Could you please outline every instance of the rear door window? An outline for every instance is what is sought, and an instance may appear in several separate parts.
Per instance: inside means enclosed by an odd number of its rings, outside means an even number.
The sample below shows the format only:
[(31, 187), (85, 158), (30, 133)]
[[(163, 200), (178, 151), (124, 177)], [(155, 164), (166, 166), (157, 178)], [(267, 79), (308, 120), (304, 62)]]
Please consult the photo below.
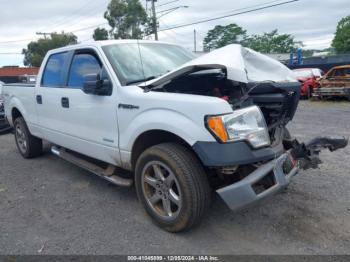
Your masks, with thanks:
[(84, 76), (90, 74), (97, 74), (101, 73), (102, 68), (101, 64), (95, 55), (88, 53), (84, 53), (82, 54), (78, 54), (74, 55), (71, 66), (68, 79), (68, 87), (71, 88), (83, 88)]
[(46, 87), (62, 87), (63, 85), (62, 71), (64, 70), (64, 65), (66, 61), (67, 57), (67, 52), (63, 52), (65, 53), (59, 53), (51, 55), (48, 60), (43, 74), (42, 81), (42, 85)]

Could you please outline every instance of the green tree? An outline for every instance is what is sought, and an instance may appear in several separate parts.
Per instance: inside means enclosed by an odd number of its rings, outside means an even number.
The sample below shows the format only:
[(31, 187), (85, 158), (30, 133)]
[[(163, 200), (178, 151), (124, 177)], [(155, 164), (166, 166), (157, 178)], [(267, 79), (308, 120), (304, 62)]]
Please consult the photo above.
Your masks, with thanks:
[(273, 30), (273, 31), (259, 35), (255, 34), (250, 36), (246, 36), (242, 43), (243, 46), (248, 47), (256, 51), (263, 53), (289, 53), (294, 46), (299, 45), (303, 44), (294, 40), (294, 37), (288, 34), (279, 34), (277, 29)]
[(350, 52), (350, 16), (348, 16), (341, 19), (337, 26), (335, 36), (332, 42), (332, 47), (334, 47), (337, 53), (346, 53)]
[(228, 44), (239, 43), (246, 37), (246, 31), (236, 24), (230, 24), (226, 26), (216, 25), (213, 29), (209, 30), (206, 36), (203, 41), (203, 46), (205, 51), (211, 51), (209, 50), (215, 49), (228, 45)]
[(62, 32), (63, 33), (55, 33), (51, 34), (49, 38), (42, 38), (37, 41), (33, 41), (28, 44), (26, 49), (21, 50), (24, 55), (24, 65), (27, 66), (39, 67), (46, 54), (49, 50), (77, 43), (77, 38), (74, 34), (70, 33), (66, 33)]
[(99, 27), (94, 30), (93, 38), (95, 41), (102, 40), (108, 40), (108, 31), (106, 29), (102, 28), (99, 28)]
[(108, 22), (111, 28), (110, 32), (110, 36), (115, 39), (141, 39), (144, 34), (146, 28), (149, 21), (146, 11), (138, 0), (111, 0), (104, 15), (104, 17)]

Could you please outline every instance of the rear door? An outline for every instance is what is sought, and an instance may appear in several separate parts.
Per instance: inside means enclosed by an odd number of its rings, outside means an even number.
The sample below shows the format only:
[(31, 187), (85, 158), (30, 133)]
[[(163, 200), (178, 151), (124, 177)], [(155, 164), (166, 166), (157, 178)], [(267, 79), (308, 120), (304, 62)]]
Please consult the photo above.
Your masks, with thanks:
[(38, 124), (42, 132), (44, 138), (52, 142), (56, 143), (62, 140), (61, 134), (59, 133), (64, 125), (62, 122), (62, 113), (60, 101), (59, 99), (64, 91), (65, 84), (64, 75), (66, 74), (65, 69), (68, 65), (69, 52), (63, 52), (50, 55), (47, 60), (43, 71), (41, 80), (37, 85), (35, 97), (36, 107), (38, 118)]
[[(85, 75), (92, 74), (99, 74), (106, 78), (110, 78), (103, 66), (97, 50), (93, 49), (84, 49), (67, 52), (66, 59), (61, 77), (62, 85), (58, 88), (41, 88), (43, 102), (41, 111), (43, 124), (49, 122), (47, 134), (47, 139), (67, 148), (106, 162), (113, 164), (120, 164), (118, 145), (117, 106), (116, 97), (116, 92), (114, 89), (111, 96), (102, 96), (87, 94), (83, 93), (83, 80)], [(46, 83), (44, 75), (44, 83)]]

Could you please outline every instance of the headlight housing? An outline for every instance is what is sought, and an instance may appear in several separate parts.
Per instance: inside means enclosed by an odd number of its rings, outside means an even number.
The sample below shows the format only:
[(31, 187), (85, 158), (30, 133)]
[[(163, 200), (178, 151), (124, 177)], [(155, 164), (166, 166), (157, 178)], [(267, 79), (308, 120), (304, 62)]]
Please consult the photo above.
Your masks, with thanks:
[(207, 117), (207, 126), (210, 132), (217, 138), (222, 142), (241, 141), (245, 140), (249, 142), (254, 148), (257, 148), (270, 145), (271, 144), (269, 135), (265, 120), (263, 115), (259, 107), (255, 106), (251, 106), (243, 109), (236, 110), (231, 114), (224, 115), (220, 116), (213, 116)]

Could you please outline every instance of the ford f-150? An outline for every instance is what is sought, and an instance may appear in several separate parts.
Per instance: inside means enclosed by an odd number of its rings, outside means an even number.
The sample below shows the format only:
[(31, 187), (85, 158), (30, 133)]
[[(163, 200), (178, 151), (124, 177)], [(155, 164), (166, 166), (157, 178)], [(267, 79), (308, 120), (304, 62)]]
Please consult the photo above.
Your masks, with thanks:
[(6, 119), (14, 128), (15, 140), (20, 153), (24, 158), (34, 158), (42, 153), (42, 139), (51, 142), (53, 153), (117, 185), (128, 186), (135, 184), (138, 198), (154, 222), (164, 229), (173, 232), (187, 230), (198, 223), (209, 206), (212, 190), (216, 191), (228, 206), (234, 210), (247, 206), (286, 187), (300, 168), (316, 167), (319, 163), (318, 153), (323, 148), (334, 150), (347, 146), (347, 140), (343, 138), (317, 138), (305, 143), (300, 143), (291, 136), (286, 128), (287, 123), (292, 120), (298, 104), (300, 93), (300, 84), (289, 69), (277, 61), (239, 45), (230, 45), (196, 58), (187, 49), (171, 44), (151, 41), (122, 40), (85, 43), (48, 51), (43, 62), (35, 85), (25, 84), (4, 85)]

